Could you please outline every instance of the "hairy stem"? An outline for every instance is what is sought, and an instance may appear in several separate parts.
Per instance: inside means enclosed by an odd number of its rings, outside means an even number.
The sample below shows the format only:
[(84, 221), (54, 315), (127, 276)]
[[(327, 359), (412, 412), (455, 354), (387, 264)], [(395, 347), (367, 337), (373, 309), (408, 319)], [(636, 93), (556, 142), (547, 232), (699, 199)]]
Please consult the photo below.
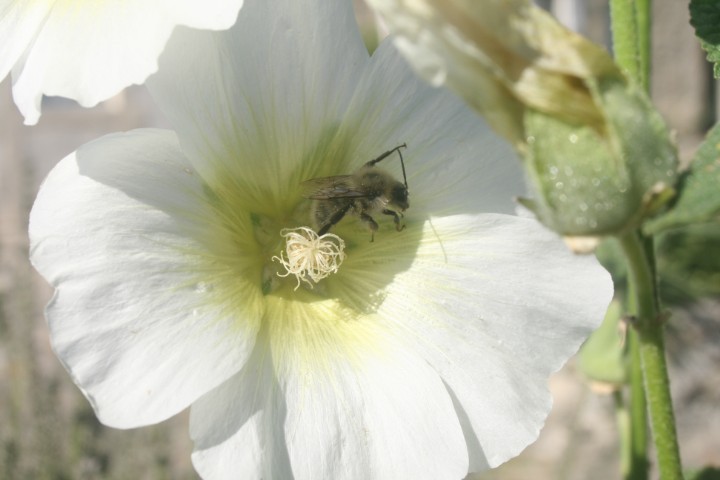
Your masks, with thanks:
[(614, 57), (616, 62), (626, 73), (631, 78), (639, 81), (642, 76), (640, 73), (640, 67), (637, 13), (635, 0), (610, 0), (610, 7)]
[(659, 312), (654, 268), (649, 250), (637, 232), (632, 232), (620, 238), (620, 242), (627, 261), (629, 280), (633, 287), (637, 309), (635, 327), (637, 333), (644, 377), (644, 384), (661, 477), (664, 480), (682, 479), (682, 473), (665, 357), (663, 333), (663, 319)]
[(647, 480), (649, 473), (649, 466), (647, 450), (647, 408), (643, 380), (643, 376), (639, 341), (637, 332), (630, 328), (627, 337), (631, 361), (630, 368), (630, 439), (629, 452), (630, 460), (629, 469), (626, 476), (627, 480)]

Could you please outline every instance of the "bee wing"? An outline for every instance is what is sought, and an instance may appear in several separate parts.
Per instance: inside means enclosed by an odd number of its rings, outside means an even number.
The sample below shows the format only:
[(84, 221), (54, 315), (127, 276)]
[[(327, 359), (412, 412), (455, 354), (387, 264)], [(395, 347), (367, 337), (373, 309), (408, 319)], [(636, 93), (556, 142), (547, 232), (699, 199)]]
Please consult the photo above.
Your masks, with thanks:
[(309, 199), (324, 200), (340, 198), (355, 198), (368, 197), (367, 193), (360, 190), (357, 185), (352, 175), (342, 175), (336, 176), (311, 179), (301, 183), (304, 192), (304, 197)]

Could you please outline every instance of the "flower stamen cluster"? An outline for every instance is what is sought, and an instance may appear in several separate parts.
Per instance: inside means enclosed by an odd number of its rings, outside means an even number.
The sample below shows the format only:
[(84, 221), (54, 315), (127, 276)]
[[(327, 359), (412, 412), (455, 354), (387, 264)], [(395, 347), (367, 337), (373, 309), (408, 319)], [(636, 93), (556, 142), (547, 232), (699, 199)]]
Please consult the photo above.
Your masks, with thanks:
[(280, 257), (275, 256), (271, 259), (279, 261), (285, 269), (285, 273), (276, 273), (281, 277), (286, 277), (293, 273), (297, 279), (297, 284), (294, 290), (298, 289), (302, 280), (312, 287), (314, 283), (318, 282), (331, 274), (336, 273), (346, 256), (344, 252), (345, 244), (343, 240), (336, 235), (329, 233), (320, 236), (314, 231), (307, 227), (300, 227), (293, 229), (283, 229), (280, 233), (286, 240), (287, 261), (282, 251)]

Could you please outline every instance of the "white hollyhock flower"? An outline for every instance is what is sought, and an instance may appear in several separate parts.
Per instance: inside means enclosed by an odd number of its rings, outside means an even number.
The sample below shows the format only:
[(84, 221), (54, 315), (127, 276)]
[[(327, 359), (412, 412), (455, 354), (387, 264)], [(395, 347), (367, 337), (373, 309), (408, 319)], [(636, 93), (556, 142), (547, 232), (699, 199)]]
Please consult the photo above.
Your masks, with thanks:
[(29, 125), (35, 124), (40, 116), (42, 95), (69, 97), (86, 107), (90, 107), (114, 95), (131, 84), (140, 84), (157, 69), (157, 59), (176, 24), (215, 30), (228, 28), (234, 23), (242, 0), (34, 0), (0, 0), (0, 81), (12, 71), (14, 100)]
[[(505, 462), (536, 438), (552, 403), (545, 383), (600, 322), (613, 291), (610, 277), (592, 258), (571, 256), (559, 240), (533, 220), (495, 212), (513, 212), (510, 196), (520, 190), (517, 162), (506, 159), (513, 152), (456, 98), (419, 81), (387, 42), (370, 59), (354, 22), (350, 2), (248, 0), (232, 30), (219, 33), (178, 30), (161, 58), (160, 73), (148, 83), (176, 130), (140, 130), (105, 137), (84, 146), (58, 164), (43, 185), (30, 217), (31, 260), (57, 291), (47, 311), (54, 349), (92, 404), (102, 423), (126, 429), (159, 422), (191, 406), (191, 434), (195, 442), (194, 465), (203, 478), (386, 479), (452, 479)], [(289, 259), (303, 241), (289, 246), (282, 235), (310, 224), (309, 200), (303, 199), (302, 180), (351, 173), (376, 156), (402, 143), (411, 202), (398, 232), (391, 217), (373, 213), (380, 226), (372, 243), (367, 226), (349, 214), (331, 230), (344, 242), (343, 264), (309, 256)], [(308, 272), (323, 262), (338, 271), (301, 288), (272, 257), (280, 257)], [(397, 178), (402, 178), (398, 160), (390, 156), (382, 165)]]

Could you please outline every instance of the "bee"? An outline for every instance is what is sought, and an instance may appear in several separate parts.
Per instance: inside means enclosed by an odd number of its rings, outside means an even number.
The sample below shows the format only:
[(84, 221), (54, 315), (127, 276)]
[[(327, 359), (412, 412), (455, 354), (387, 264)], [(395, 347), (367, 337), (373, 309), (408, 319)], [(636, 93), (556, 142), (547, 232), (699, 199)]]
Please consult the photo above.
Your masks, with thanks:
[[(406, 226), (400, 222), (404, 212), (409, 206), (409, 194), (401, 148), (407, 148), (407, 144), (403, 144), (385, 152), (373, 160), (369, 161), (353, 174), (310, 179), (300, 184), (308, 194), (304, 197), (313, 200), (311, 209), (316, 231), (321, 236), (326, 233), (348, 213), (356, 215), (371, 230), (371, 242), (374, 241), (374, 235), (379, 226), (370, 214), (381, 213), (393, 217), (397, 232)], [(399, 182), (391, 174), (374, 166), (387, 158), (396, 151), (400, 158), (404, 183)]]

